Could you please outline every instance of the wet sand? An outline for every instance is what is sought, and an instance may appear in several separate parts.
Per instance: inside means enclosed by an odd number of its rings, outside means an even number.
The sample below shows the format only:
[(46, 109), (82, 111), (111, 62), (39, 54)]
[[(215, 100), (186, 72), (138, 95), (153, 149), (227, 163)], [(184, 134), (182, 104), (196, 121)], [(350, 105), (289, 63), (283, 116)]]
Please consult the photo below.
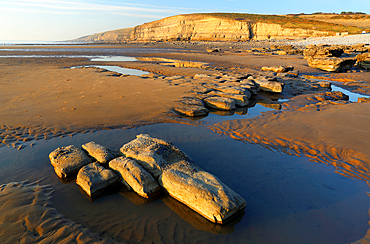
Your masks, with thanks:
[[(170, 112), (173, 104), (195, 86), (199, 85), (199, 81), (187, 82), (175, 82), (161, 79), (132, 76), (122, 77), (114, 73), (92, 68), (82, 69), (72, 69), (68, 67), (100, 64), (142, 69), (164, 75), (180, 75), (191, 77), (198, 73), (213, 73), (212, 69), (178, 68), (151, 63), (135, 62), (92, 62), (85, 58), (0, 58), (0, 76), (1, 102), (0, 115), (1, 167), (0, 184), (27, 180), (36, 181), (42, 178), (41, 185), (49, 184), (55, 189), (52, 206), (67, 218), (71, 227), (76, 223), (98, 234), (90, 234), (93, 238), (105, 238), (123, 241), (165, 243), (211, 242), (220, 243), (347, 243), (364, 238), (368, 229), (370, 199), (366, 194), (369, 177), (369, 109), (370, 103), (360, 103), (326, 106), (319, 109), (314, 107), (267, 113), (252, 119), (230, 120), (218, 123), (207, 123), (180, 118)], [(185, 151), (203, 168), (214, 174), (247, 200), (246, 213), (229, 225), (223, 226), (211, 224), (171, 198), (165, 197), (149, 203), (132, 194), (125, 192), (102, 198), (90, 203), (74, 183), (62, 184), (55, 175), (48, 159), (48, 153), (57, 147), (73, 144), (78, 145), (93, 140), (115, 150), (138, 134), (143, 132), (171, 141)], [(327, 73), (308, 67), (302, 56), (265, 56), (242, 53), (223, 53), (209, 54), (202, 50), (189, 50), (167, 53), (130, 53), (130, 56), (161, 57), (206, 62), (213, 68), (217, 67), (244, 72), (258, 72), (261, 67), (267, 65), (292, 65), (303, 74), (328, 77)], [(363, 80), (351, 73), (339, 74), (342, 79)], [(20, 196), (16, 190), (10, 200), (0, 197), (6, 202), (17, 202)], [(0, 223), (13, 230), (11, 226), (4, 219)], [(364, 86), (362, 93), (368, 93), (369, 86)], [(33, 201), (35, 208), (44, 202)], [(35, 212), (32, 218), (36, 219), (41, 212)], [(40, 224), (35, 222), (31, 230)], [(168, 122), (179, 124), (157, 124)], [(49, 228), (54, 225), (50, 219)], [(315, 165), (311, 160), (321, 163)]]

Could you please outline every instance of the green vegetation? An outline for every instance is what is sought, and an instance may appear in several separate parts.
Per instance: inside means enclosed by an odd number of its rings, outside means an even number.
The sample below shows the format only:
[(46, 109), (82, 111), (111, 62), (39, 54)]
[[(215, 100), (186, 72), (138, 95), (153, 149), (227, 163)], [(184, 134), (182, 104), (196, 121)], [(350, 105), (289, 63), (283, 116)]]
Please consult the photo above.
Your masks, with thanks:
[(316, 20), (312, 20), (304, 18), (301, 18), (296, 15), (291, 15), (287, 16), (281, 15), (264, 15), (254, 14), (232, 13), (203, 13), (202, 15), (214, 16), (215, 17), (232, 19), (240, 21), (261, 22), (265, 23), (278, 24), (285, 28), (295, 28), (308, 29), (320, 31), (343, 32), (347, 32), (351, 34), (358, 34), (367, 29), (364, 28), (347, 26), (337, 24), (324, 22)]

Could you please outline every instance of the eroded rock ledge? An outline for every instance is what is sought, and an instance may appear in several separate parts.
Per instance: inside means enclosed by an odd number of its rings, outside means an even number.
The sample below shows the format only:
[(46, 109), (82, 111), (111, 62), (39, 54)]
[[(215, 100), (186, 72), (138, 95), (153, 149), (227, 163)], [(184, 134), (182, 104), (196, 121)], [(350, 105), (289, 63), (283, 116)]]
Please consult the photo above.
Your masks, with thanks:
[[(76, 183), (92, 198), (120, 183), (145, 198), (151, 198), (165, 191), (170, 195), (212, 222), (223, 224), (245, 209), (246, 205), (245, 200), (222, 182), (215, 176), (205, 171), (196, 165), (190, 157), (169, 142), (161, 139), (153, 138), (145, 134), (139, 134), (137, 138), (122, 146), (119, 153), (114, 153), (100, 145), (90, 142), (82, 145), (83, 150), (71, 145), (64, 148), (58, 148), (50, 153), (49, 157), (57, 175), (62, 178), (70, 178), (75, 176), (78, 170)], [(90, 160), (79, 160), (87, 158)], [(77, 163), (75, 159), (79, 159)]]

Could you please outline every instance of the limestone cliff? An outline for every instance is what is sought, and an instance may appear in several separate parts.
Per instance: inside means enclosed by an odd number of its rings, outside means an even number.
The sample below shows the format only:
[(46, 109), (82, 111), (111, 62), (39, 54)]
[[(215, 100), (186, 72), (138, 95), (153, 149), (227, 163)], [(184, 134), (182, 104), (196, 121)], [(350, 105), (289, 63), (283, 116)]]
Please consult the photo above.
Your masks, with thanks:
[(308, 37), (333, 35), (333, 32), (325, 31), (319, 31), (307, 29), (293, 28), (284, 28), (278, 24), (274, 24), (250, 21), (251, 20), (239, 20), (198, 14), (193, 14), (189, 15), (179, 15), (170, 17), (141, 25), (135, 27), (131, 35), (131, 39), (139, 41), (177, 40), (190, 40), (199, 41), (203, 40), (222, 41), (233, 41), (253, 39), (257, 40), (266, 39), (303, 38)]
[(147, 23), (131, 28), (117, 30), (100, 33), (84, 37), (74, 40), (75, 41), (102, 42), (142, 41), (171, 41), (179, 40), (183, 41), (187, 40), (198, 41), (235, 41), (273, 39), (291, 39), (335, 35), (335, 32), (327, 31), (320, 31), (312, 29), (294, 28), (284, 28), (282, 25), (274, 23), (266, 23), (259, 21), (247, 19), (239, 19), (226, 18), (219, 16), (213, 16), (210, 14), (189, 14), (185, 15), (178, 15)]
[(129, 40), (132, 32), (133, 28), (123, 28), (125, 29), (121, 29), (110, 31), (104, 32), (86, 36), (81, 37), (77, 39), (71, 40), (73, 42), (120, 42)]

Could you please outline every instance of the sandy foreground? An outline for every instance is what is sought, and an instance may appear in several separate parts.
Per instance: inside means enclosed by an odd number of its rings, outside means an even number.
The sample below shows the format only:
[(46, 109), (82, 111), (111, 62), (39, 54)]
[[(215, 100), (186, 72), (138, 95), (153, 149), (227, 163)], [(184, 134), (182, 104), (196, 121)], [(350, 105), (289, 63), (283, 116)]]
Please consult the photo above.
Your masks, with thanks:
[[(172, 116), (171, 109), (175, 101), (184, 96), (193, 88), (199, 85), (200, 81), (184, 82), (177, 82), (153, 78), (143, 78), (136, 76), (118, 77), (115, 73), (93, 68), (81, 68), (71, 69), (69, 67), (92, 64), (86, 59), (76, 59), (56, 58), (52, 60), (45, 58), (0, 58), (0, 145), (23, 149), (23, 142), (75, 134), (81, 132), (115, 128), (129, 128), (147, 124), (170, 122), (197, 124), (197, 122)], [(370, 103), (353, 103), (342, 105), (332, 105), (321, 109), (309, 108), (267, 113), (252, 119), (231, 120), (207, 126), (215, 131), (228, 135), (235, 139), (254, 143), (289, 154), (303, 154), (318, 162), (334, 165), (340, 174), (366, 181), (370, 180), (370, 129)], [(2, 238), (16, 238), (25, 242), (56, 239), (68, 241), (94, 242), (109, 241), (100, 239), (97, 235), (62, 217), (49, 204), (49, 197), (51, 189), (26, 182), (4, 185), (0, 187), (0, 209), (8, 213), (0, 217), (0, 233)], [(303, 74), (328, 76), (334, 79), (369, 81), (368, 73), (328, 74), (309, 67), (304, 59), (298, 56), (268, 56), (233, 53), (208, 54), (200, 49), (192, 53), (186, 52), (163, 53), (154, 55), (175, 59), (207, 62), (216, 67), (231, 68), (245, 72), (257, 72), (262, 66), (283, 65), (292, 65)], [(214, 71), (194, 68), (174, 68), (153, 63), (131, 62), (118, 62), (121, 67), (136, 68), (165, 75), (180, 75), (191, 77), (199, 73), (210, 74)], [(365, 85), (360, 92), (370, 94), (369, 87)], [(24, 213), (13, 220), (15, 211)], [(9, 244), (16, 239), (7, 239)], [(26, 223), (26, 229), (22, 229), (23, 223)], [(41, 214), (44, 219), (38, 219)]]

